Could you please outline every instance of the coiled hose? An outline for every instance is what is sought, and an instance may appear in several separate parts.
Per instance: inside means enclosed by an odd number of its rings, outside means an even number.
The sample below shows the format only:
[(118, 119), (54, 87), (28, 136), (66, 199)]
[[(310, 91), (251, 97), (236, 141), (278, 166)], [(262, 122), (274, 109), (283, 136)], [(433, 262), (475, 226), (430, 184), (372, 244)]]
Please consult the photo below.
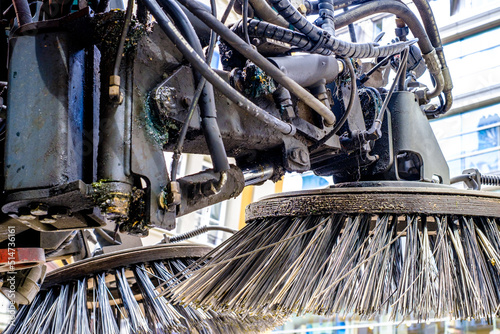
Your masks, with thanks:
[[(322, 46), (316, 47), (316, 43), (312, 41), (304, 34), (261, 21), (252, 19), (253, 20), (249, 20), (249, 34), (254, 37), (263, 37), (290, 44), (306, 52), (315, 53), (327, 56), (334, 54), (344, 57), (356, 57), (360, 58), (383, 57), (389, 56), (400, 52), (406, 48), (406, 46), (413, 43), (413, 41), (408, 41), (390, 45), (380, 46), (375, 46), (371, 43), (357, 44), (341, 41), (344, 44), (354, 45), (357, 47), (364, 48), (364, 46), (371, 51), (356, 53), (352, 56), (342, 56), (343, 52), (338, 52), (331, 48), (332, 44), (325, 44)], [(241, 21), (235, 29), (240, 35), (242, 32), (242, 24)]]
[(401, 52), (406, 48), (407, 44), (403, 42), (393, 44), (381, 47), (373, 43), (352, 43), (338, 39), (332, 36), (325, 31), (315, 26), (311, 23), (287, 0), (270, 0), (271, 3), (281, 16), (302, 33), (315, 44), (311, 50), (313, 50), (319, 47), (324, 47), (333, 51), (338, 56), (346, 58), (366, 58), (383, 57)]
[(222, 226), (203, 226), (203, 227), (175, 236), (169, 237), (165, 235), (163, 240), (162, 243), (174, 243), (183, 241), (211, 231), (221, 231), (234, 234), (238, 231), (236, 230)]

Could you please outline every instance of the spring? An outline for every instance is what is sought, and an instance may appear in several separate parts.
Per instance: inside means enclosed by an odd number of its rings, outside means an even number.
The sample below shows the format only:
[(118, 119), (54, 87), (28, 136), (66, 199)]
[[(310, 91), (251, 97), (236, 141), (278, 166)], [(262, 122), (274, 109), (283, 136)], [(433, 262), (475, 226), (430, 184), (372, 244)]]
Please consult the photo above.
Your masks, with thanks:
[(204, 226), (202, 227), (194, 230), (178, 235), (171, 237), (165, 236), (165, 239), (164, 239), (166, 243), (174, 243), (183, 241), (200, 235), (208, 232), (211, 231), (217, 230), (218, 231), (222, 231), (233, 234), (237, 232), (236, 230), (229, 228), (221, 226)]
[(500, 186), (500, 176), (498, 175), (486, 174), (482, 174), (480, 178), (480, 181), (482, 185), (496, 186)]

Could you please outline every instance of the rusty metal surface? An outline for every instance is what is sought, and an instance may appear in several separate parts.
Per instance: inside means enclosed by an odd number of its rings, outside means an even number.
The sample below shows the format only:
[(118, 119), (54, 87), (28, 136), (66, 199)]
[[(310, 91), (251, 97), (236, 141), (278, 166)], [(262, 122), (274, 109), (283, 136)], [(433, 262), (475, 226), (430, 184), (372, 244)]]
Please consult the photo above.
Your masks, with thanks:
[(458, 190), (446, 187), (361, 187), (331, 188), (317, 190), (285, 193), (268, 197), (258, 202), (250, 204), (246, 210), (246, 218), (247, 222), (260, 218), (286, 216), (299, 216), (320, 215), (336, 213), (356, 214), (367, 213), (379, 214), (380, 213), (437, 215), (441, 214), (471, 216), (500, 217), (500, 194), (481, 191), (465, 190)]
[(0, 272), (4, 272), (13, 271), (30, 268), (44, 263), (45, 259), (44, 248), (5, 248), (0, 250)]
[(207, 254), (212, 249), (207, 246), (194, 244), (178, 245), (167, 245), (163, 244), (146, 247), (134, 248), (107, 254), (77, 262), (52, 271), (47, 275), (42, 288), (48, 288), (54, 285), (91, 275), (97, 273), (106, 271), (115, 268), (153, 261), (163, 260), (175, 258), (198, 258)]

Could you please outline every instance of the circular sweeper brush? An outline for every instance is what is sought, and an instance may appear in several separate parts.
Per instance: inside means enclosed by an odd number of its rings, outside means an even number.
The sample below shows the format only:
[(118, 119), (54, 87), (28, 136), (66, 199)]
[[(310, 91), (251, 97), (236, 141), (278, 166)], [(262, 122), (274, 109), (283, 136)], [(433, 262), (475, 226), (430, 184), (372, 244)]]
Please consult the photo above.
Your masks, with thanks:
[(500, 302), (500, 194), (476, 191), (457, 190), (449, 187), (397, 182), (371, 182), (332, 187), (327, 189), (280, 194), (268, 197), (247, 207), (247, 226), (212, 252), (210, 259), (203, 259), (187, 268), (184, 276), (173, 289), (173, 295), (179, 301), (219, 311), (232, 311), (245, 314), (304, 313), (358, 315), (368, 318), (388, 313), (394, 319), (427, 319), (437, 317), (468, 318), (488, 318), (499, 314)]
[[(139, 334), (188, 333), (200, 334), (219, 333), (257, 333), (279, 325), (283, 318), (275, 318), (258, 316), (238, 315), (232, 312), (220, 312), (198, 309), (191, 305), (174, 305), (164, 297), (158, 297), (159, 291), (169, 291), (172, 277), (209, 251), (209, 247), (191, 244), (187, 245), (164, 245), (126, 250), (88, 259), (64, 267), (50, 273), (46, 279), (41, 291), (31, 305), (22, 306), (17, 313), (15, 319), (4, 333), (35, 334)], [(160, 290), (156, 288), (165, 282)]]

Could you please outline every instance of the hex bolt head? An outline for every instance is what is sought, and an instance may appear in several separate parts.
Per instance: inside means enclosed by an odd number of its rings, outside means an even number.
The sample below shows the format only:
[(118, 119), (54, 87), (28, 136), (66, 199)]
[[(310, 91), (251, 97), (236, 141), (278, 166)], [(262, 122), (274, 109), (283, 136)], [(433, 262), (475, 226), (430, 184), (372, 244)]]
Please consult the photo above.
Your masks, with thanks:
[(307, 163), (308, 161), (308, 157), (307, 153), (303, 150), (300, 150), (299, 155), (299, 160), (303, 163)]

